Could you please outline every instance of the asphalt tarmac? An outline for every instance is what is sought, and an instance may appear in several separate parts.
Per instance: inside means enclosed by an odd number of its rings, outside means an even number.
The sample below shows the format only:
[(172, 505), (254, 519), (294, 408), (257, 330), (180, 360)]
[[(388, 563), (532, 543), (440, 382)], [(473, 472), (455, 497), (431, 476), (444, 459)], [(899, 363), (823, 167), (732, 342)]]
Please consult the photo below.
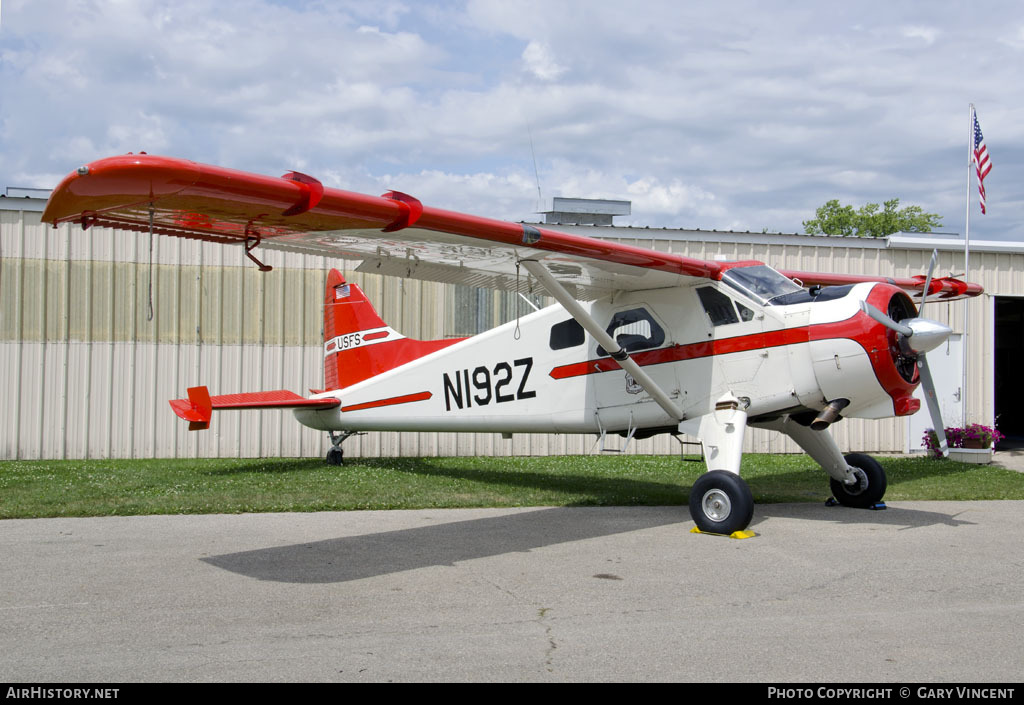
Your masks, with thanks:
[(541, 681), (973, 682), (1020, 681), (1024, 659), (1024, 550), (1024, 501), (897, 502), (880, 512), (814, 504), (758, 505), (751, 528), (759, 535), (745, 540), (694, 534), (686, 507), (545, 508), (9, 520), (0, 522), (0, 682), (256, 681)]

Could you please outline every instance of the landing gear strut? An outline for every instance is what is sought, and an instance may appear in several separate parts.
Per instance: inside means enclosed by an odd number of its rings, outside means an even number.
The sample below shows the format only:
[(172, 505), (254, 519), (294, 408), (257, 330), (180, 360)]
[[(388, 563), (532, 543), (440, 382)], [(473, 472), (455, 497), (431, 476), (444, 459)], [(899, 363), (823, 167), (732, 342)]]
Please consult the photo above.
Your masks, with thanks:
[(751, 491), (743, 479), (731, 472), (720, 470), (712, 470), (699, 477), (691, 489), (689, 500), (690, 514), (701, 532), (729, 535), (746, 528), (752, 519), (754, 503)]
[(789, 436), (829, 474), (832, 494), (838, 503), (852, 508), (875, 508), (885, 494), (887, 484), (885, 472), (879, 463), (868, 455), (858, 453), (842, 454), (838, 446), (827, 430), (814, 430), (812, 425), (807, 427), (795, 416), (785, 416), (780, 418), (758, 423), (759, 427), (781, 432)]
[(326, 461), (328, 465), (338, 466), (343, 464), (343, 460), (344, 454), (341, 445), (347, 438), (353, 435), (359, 435), (354, 431), (344, 431), (338, 432), (330, 431), (328, 432), (332, 445), (326, 455)]
[(834, 497), (841, 505), (857, 508), (869, 508), (880, 502), (885, 493), (887, 486), (887, 479), (883, 468), (875, 459), (867, 455), (858, 453), (851, 453), (844, 457), (847, 464), (853, 469), (857, 482), (851, 486), (832, 478), (830, 482), (830, 487)]

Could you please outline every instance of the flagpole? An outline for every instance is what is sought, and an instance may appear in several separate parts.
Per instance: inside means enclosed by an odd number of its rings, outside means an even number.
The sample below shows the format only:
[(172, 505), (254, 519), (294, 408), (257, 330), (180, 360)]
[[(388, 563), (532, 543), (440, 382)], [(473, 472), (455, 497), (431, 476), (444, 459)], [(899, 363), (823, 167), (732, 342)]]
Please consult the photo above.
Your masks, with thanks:
[[(964, 281), (970, 281), (969, 274), (969, 246), (970, 236), (969, 232), (971, 192), (971, 175), (974, 159), (974, 136), (975, 108), (972, 102), (969, 106), (969, 128), (966, 194), (964, 253), (965, 263)], [(967, 410), (968, 406), (968, 368), (969, 346), (968, 342), (969, 308), (969, 297), (964, 299), (963, 330), (961, 346), (963, 367), (962, 372), (962, 391), (961, 395), (962, 413), (962, 425), (966, 426), (968, 422)]]

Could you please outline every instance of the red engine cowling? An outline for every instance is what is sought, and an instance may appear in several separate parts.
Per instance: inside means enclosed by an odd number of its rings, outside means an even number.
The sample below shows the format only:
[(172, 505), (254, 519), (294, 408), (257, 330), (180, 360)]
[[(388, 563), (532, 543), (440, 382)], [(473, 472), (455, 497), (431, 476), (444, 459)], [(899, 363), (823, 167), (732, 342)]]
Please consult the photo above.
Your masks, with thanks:
[[(913, 415), (920, 407), (920, 400), (912, 396), (919, 382), (919, 375), (915, 357), (907, 356), (902, 350), (897, 332), (861, 313), (870, 329), (865, 341), (873, 369), (880, 384), (893, 399), (893, 409), (896, 416)], [(917, 309), (909, 295), (897, 287), (886, 284), (876, 284), (867, 297), (867, 303), (871, 304), (897, 322), (916, 317)]]
[(843, 415), (867, 418), (879, 418), (912, 414), (920, 408), (920, 401), (912, 395), (919, 382), (916, 361), (905, 353), (897, 333), (861, 310), (858, 299), (866, 294), (866, 302), (895, 321), (916, 317), (917, 311), (911, 299), (901, 288), (885, 283), (875, 283), (868, 290), (861, 286), (841, 301), (822, 303), (815, 313), (819, 321), (811, 326), (810, 353), (818, 389), (824, 401), (845, 400), (849, 402)]

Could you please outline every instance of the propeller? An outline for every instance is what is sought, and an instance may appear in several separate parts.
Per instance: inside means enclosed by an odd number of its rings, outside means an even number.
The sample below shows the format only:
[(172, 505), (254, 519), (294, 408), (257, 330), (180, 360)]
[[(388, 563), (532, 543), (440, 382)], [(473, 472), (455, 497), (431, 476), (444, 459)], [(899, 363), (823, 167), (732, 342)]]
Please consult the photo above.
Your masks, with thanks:
[(896, 332), (902, 353), (907, 357), (916, 361), (925, 398), (943, 457), (948, 457), (948, 447), (933, 378), (927, 363), (926, 353), (934, 349), (947, 339), (953, 330), (949, 326), (922, 317), (927, 299), (934, 269), (937, 262), (937, 250), (933, 250), (932, 256), (923, 289), (922, 300), (917, 317), (896, 321), (875, 307), (865, 301), (860, 302), (861, 309), (874, 320)]

